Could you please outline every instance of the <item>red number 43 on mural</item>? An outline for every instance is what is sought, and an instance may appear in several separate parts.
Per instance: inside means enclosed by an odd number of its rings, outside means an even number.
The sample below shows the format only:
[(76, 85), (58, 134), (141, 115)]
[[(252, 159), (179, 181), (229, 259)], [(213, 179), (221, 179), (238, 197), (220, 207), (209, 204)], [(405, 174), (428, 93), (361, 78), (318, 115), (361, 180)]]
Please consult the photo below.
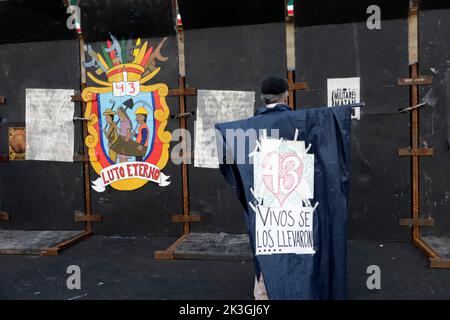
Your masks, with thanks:
[[(111, 35), (111, 41), (107, 40), (107, 47), (95, 53), (90, 45), (86, 47), (87, 55), (91, 57), (90, 61), (85, 63), (85, 68), (92, 68), (97, 75), (103, 75), (106, 80), (101, 80), (88, 71), (87, 75), (97, 86), (90, 86), (84, 89), (82, 93), (83, 100), (87, 103), (85, 117), (89, 119), (88, 124), (88, 135), (85, 141), (89, 151), (89, 159), (93, 168), (99, 177), (92, 182), (92, 188), (99, 192), (105, 191), (107, 186), (120, 190), (135, 190), (150, 182), (163, 186), (170, 184), (169, 177), (162, 172), (168, 161), (171, 136), (170, 132), (165, 131), (170, 112), (165, 99), (168, 92), (168, 86), (162, 83), (148, 84), (162, 68), (155, 66), (155, 60), (164, 61), (168, 59), (159, 53), (165, 39), (158, 45), (156, 50), (148, 46), (148, 42), (141, 43), (139, 38), (133, 46), (125, 45), (126, 41), (119, 42), (115, 37)], [(134, 48), (127, 51), (130, 46)]]

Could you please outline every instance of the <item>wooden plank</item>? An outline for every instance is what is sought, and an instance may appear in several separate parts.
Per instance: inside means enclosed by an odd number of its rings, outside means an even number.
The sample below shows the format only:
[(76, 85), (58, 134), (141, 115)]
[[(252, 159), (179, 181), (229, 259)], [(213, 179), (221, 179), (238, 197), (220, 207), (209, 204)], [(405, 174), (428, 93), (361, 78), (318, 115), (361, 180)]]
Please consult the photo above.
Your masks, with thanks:
[(412, 78), (408, 78), (398, 79), (397, 83), (399, 87), (400, 86), (410, 86), (427, 85), (431, 85), (433, 82), (433, 78), (432, 76), (428, 76), (416, 77), (413, 76)]
[(413, 4), (410, 9), (408, 17), (408, 48), (409, 60), (409, 64), (418, 63), (418, 7)]
[(398, 156), (402, 157), (409, 156), (433, 156), (434, 154), (434, 149), (432, 148), (421, 148), (417, 149), (405, 148), (400, 148), (402, 149), (398, 149)]
[[(41, 254), (42, 249), (46, 249), (52, 247), (57, 247), (59, 243), (62, 243), (68, 240), (76, 237), (83, 233), (83, 231), (68, 231), (46, 230), (38, 231), (34, 230), (0, 230), (0, 254)], [(55, 252), (51, 253), (55, 255)]]
[(9, 221), (10, 219), (10, 215), (8, 213), (4, 212), (0, 212), (0, 221)]
[(435, 224), (435, 219), (433, 218), (424, 218), (418, 219), (404, 218), (400, 218), (399, 220), (399, 224), (402, 226), (406, 226), (410, 227), (415, 226), (434, 226)]
[(195, 222), (200, 222), (201, 220), (201, 216), (198, 214), (194, 214), (190, 213), (189, 215), (172, 215), (172, 222), (177, 223), (184, 222), (182, 223)]
[(248, 236), (247, 234), (206, 233), (190, 233), (183, 242), (179, 243), (176, 248), (174, 254), (174, 259), (221, 260), (226, 260), (251, 261), (253, 256), (251, 247)]

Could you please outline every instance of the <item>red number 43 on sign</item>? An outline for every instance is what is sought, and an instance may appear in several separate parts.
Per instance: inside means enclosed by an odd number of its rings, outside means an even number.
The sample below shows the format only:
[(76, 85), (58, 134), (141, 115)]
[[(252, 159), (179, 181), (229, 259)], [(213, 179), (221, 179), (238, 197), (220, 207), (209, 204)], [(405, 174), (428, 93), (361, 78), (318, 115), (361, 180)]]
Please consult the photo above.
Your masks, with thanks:
[(139, 81), (134, 81), (136, 82), (114, 82), (113, 85), (113, 94), (115, 97), (128, 96), (135, 96), (139, 94), (140, 92), (140, 85)]

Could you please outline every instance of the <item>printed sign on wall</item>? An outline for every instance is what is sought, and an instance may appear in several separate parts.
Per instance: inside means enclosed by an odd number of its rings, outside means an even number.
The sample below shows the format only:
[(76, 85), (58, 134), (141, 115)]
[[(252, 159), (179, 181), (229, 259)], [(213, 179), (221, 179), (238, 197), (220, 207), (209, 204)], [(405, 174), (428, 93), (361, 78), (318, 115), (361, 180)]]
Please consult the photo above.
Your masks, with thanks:
[(314, 254), (313, 215), (318, 203), (314, 207), (310, 201), (314, 196), (314, 155), (308, 153), (310, 148), (306, 149), (304, 141), (291, 141), (263, 138), (260, 142), (260, 150), (253, 154), (254, 166), (254, 194), (257, 201), (256, 206), (252, 206), (255, 212), (256, 226), (255, 230), (256, 248), (256, 255), (285, 254), (289, 253), (300, 254)]
[(105, 191), (106, 185), (118, 190), (134, 190), (143, 186), (149, 181), (156, 183), (161, 186), (166, 186), (170, 183), (167, 176), (161, 171), (168, 162), (169, 154), (168, 150), (171, 137), (170, 132), (165, 131), (170, 111), (166, 103), (165, 97), (168, 93), (168, 85), (161, 83), (147, 84), (160, 71), (161, 67), (156, 67), (156, 60), (166, 61), (167, 57), (161, 55), (160, 50), (166, 39), (162, 40), (156, 48), (150, 47), (148, 42), (141, 43), (140, 38), (135, 42), (131, 40), (119, 42), (112, 34), (111, 39), (100, 53), (95, 53), (90, 45), (85, 48), (91, 60), (85, 63), (85, 68), (94, 68), (96, 74), (105, 76), (107, 81), (100, 80), (89, 71), (86, 75), (100, 87), (89, 87), (83, 90), (82, 95), (83, 99), (87, 104), (85, 117), (89, 119), (88, 126), (88, 135), (85, 142), (89, 150), (89, 157), (92, 165), (99, 178), (93, 181), (93, 189), (99, 192)]
[[(360, 77), (354, 77), (352, 78), (335, 78), (327, 80), (328, 93), (328, 97), (327, 106), (332, 107), (360, 103)], [(358, 107), (353, 109), (352, 119), (360, 120), (360, 108)]]
[(219, 123), (243, 119), (253, 116), (254, 110), (255, 92), (251, 91), (235, 91), (213, 90), (198, 90), (197, 95), (197, 112), (195, 126), (195, 151), (194, 166), (206, 168), (219, 168), (219, 164), (216, 147), (217, 147), (214, 124)]
[(74, 103), (70, 100), (74, 94), (74, 90), (59, 89), (35, 89), (27, 88), (25, 93), (26, 99), (26, 129), (27, 133), (26, 146), (26, 160), (56, 161), (73, 162), (74, 150), (74, 125), (73, 121), (74, 113)]

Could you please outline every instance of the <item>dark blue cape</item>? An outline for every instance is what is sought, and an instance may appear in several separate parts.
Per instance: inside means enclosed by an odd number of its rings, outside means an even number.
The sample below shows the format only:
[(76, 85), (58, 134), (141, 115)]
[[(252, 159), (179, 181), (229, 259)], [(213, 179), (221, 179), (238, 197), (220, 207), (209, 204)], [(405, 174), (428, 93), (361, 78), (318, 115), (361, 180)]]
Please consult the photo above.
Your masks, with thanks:
[[(313, 228), (315, 255), (284, 254), (254, 257), (257, 278), (262, 272), (269, 299), (346, 299), (346, 233), (350, 168), (349, 151), (351, 120), (351, 106), (329, 107), (292, 111), (288, 106), (280, 104), (270, 109), (264, 107), (259, 109), (255, 116), (248, 119), (219, 124), (215, 127), (222, 133), (218, 137), (218, 145), (223, 148), (221, 157), (225, 160), (226, 156), (236, 157), (237, 141), (227, 141), (226, 129), (266, 129), (270, 137), (270, 129), (279, 129), (279, 137), (288, 140), (294, 140), (295, 129), (298, 129), (298, 139), (312, 145), (309, 152), (315, 155), (314, 182), (314, 198), (311, 203), (320, 202), (314, 214)], [(253, 188), (253, 166), (247, 158), (246, 164), (221, 164), (220, 169), (225, 178), (232, 187), (244, 208), (246, 225), (253, 251), (255, 253), (255, 213), (247, 203), (256, 201), (249, 188)], [(255, 144), (245, 143), (245, 153), (247, 156)], [(234, 146), (232, 151), (230, 146)]]

